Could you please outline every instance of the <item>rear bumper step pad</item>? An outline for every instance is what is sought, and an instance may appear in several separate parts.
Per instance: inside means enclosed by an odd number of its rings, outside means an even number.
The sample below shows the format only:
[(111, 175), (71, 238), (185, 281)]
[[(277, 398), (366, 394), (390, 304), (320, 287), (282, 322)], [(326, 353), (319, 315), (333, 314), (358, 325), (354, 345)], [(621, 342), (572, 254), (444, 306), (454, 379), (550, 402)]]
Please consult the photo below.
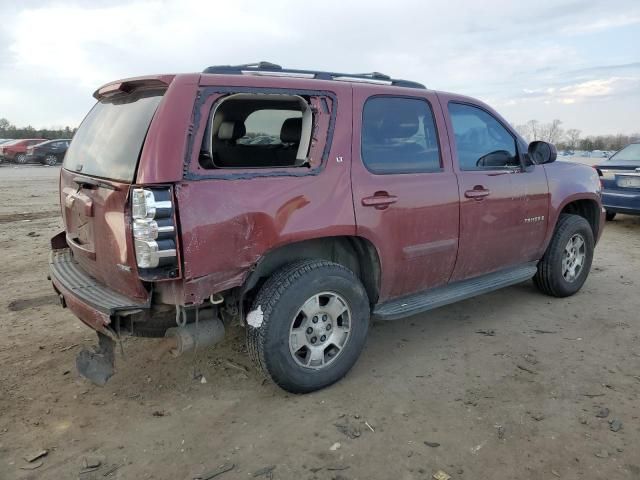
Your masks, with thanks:
[(124, 296), (106, 287), (85, 272), (74, 258), (70, 249), (51, 250), (49, 262), (50, 272), (52, 281), (74, 296), (79, 301), (109, 316), (113, 315), (115, 312), (124, 310), (145, 309), (150, 307), (150, 301), (141, 301)]

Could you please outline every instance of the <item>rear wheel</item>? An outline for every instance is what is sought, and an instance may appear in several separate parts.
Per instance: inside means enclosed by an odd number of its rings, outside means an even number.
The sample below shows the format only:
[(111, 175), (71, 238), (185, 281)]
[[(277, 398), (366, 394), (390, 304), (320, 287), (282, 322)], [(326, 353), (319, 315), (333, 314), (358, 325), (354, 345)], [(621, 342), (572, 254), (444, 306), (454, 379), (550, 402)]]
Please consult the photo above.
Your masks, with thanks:
[(252, 310), (247, 316), (247, 343), (250, 356), (260, 370), (282, 388), (293, 393), (306, 393), (326, 387), (341, 379), (355, 363), (363, 348), (368, 330), (370, 310), (367, 294), (358, 278), (349, 270), (341, 265), (323, 260), (305, 260), (284, 267), (265, 282), (253, 303)]
[(612, 221), (616, 216), (616, 212), (614, 212), (606, 211), (606, 220), (608, 221)]
[(22, 153), (16, 156), (16, 162), (20, 164), (25, 164), (27, 160), (26, 154)]
[(44, 160), (44, 163), (49, 166), (54, 166), (56, 165), (58, 161), (56, 156), (49, 154), (51, 155), (47, 155)]
[(582, 287), (589, 273), (593, 257), (594, 245), (593, 233), (589, 224), (584, 218), (576, 215), (563, 214), (558, 221), (553, 237), (543, 257), (539, 263), (537, 272), (534, 278), (534, 283), (545, 294), (557, 297), (566, 297), (574, 294)]

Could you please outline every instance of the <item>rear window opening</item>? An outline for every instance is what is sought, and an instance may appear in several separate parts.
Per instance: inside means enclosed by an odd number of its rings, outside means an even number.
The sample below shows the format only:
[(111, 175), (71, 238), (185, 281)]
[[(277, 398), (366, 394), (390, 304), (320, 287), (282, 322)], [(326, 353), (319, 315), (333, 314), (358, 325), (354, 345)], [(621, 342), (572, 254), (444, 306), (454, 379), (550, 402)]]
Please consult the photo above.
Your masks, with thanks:
[(309, 165), (308, 158), (313, 126), (313, 116), (312, 109), (307, 100), (300, 96), (275, 94), (234, 94), (224, 99), (215, 107), (201, 148), (200, 166), (207, 169), (297, 167)]

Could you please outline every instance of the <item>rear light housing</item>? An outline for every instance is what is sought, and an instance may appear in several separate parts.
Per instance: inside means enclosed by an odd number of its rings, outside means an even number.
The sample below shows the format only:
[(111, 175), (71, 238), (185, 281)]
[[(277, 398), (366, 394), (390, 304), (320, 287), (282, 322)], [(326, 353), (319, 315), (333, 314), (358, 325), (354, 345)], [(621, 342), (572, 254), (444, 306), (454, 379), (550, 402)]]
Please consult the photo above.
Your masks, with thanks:
[(137, 265), (140, 269), (150, 270), (157, 269), (167, 270), (168, 276), (175, 276), (177, 267), (176, 230), (174, 223), (174, 210), (170, 188), (155, 188), (133, 188), (131, 196), (132, 228)]

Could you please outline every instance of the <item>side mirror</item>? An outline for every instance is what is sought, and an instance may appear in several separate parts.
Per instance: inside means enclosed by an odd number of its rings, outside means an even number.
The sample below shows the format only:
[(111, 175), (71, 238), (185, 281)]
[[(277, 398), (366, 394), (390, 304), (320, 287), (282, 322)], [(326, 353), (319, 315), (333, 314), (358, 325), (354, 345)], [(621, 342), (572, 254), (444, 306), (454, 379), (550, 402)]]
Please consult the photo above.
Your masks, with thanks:
[(528, 153), (531, 160), (535, 164), (544, 164), (551, 163), (555, 161), (557, 157), (557, 152), (556, 148), (553, 144), (543, 141), (534, 141), (529, 144), (528, 149)]

